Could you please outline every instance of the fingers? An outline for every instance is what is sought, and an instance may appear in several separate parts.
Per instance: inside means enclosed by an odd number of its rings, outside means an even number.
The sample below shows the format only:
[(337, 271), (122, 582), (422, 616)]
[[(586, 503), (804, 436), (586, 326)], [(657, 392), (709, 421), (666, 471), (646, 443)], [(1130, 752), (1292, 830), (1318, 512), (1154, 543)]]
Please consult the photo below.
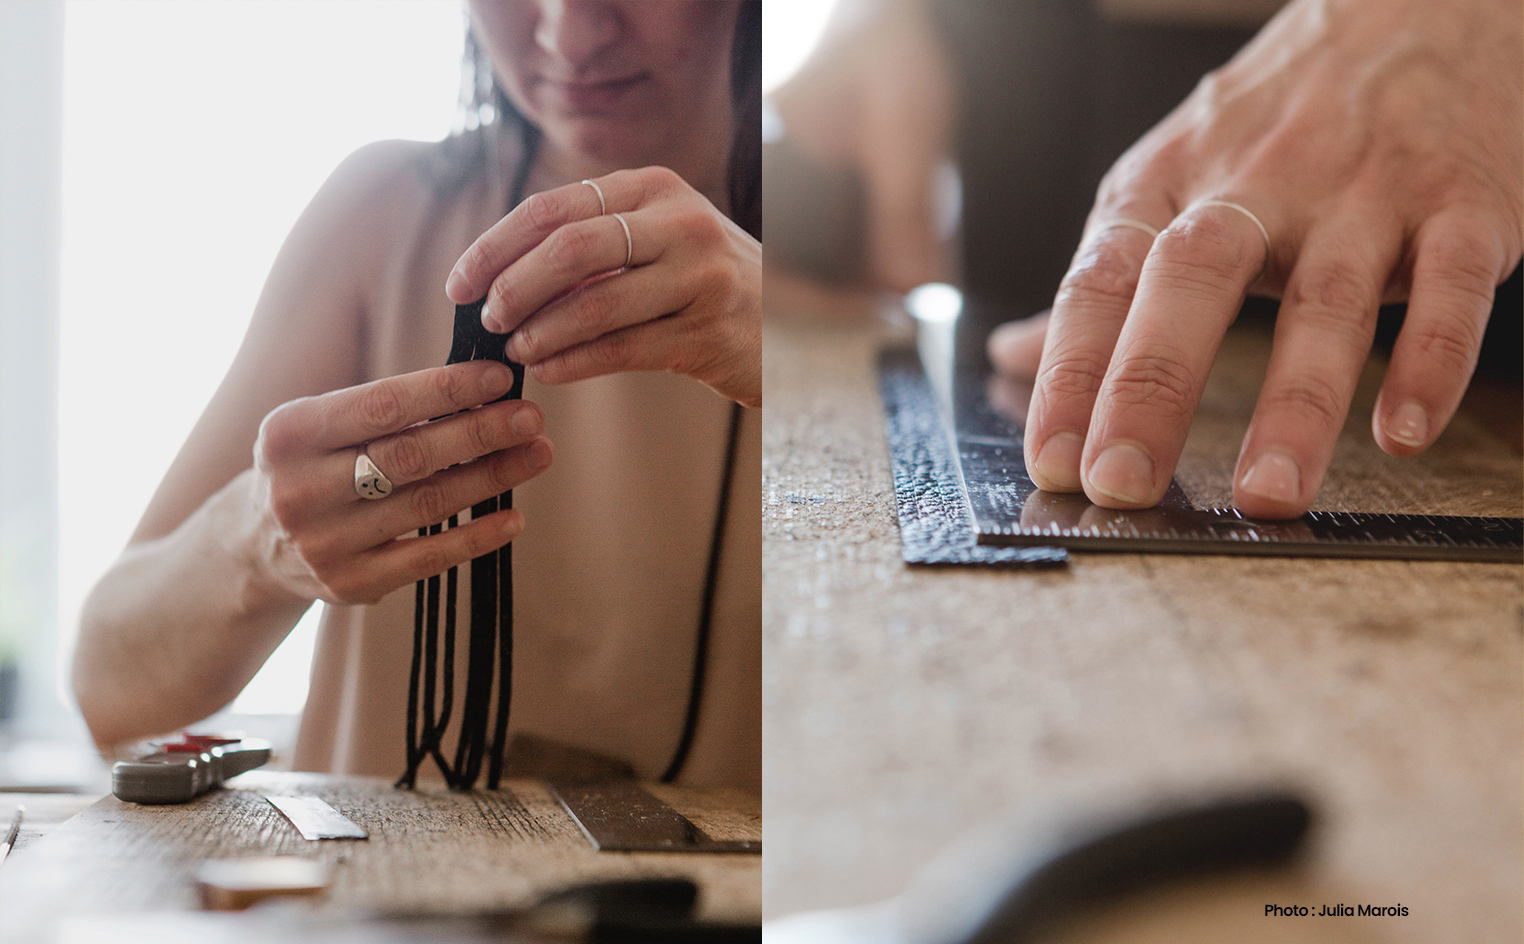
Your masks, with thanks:
[(761, 373), (760, 340), (744, 343), (709, 343), (677, 318), (663, 318), (608, 333), (590, 342), (574, 346), (529, 368), (530, 373), (541, 383), (564, 383), (621, 371), (661, 370), (695, 377), (721, 395), (747, 406), (761, 405)]
[[(1257, 278), (1266, 261), (1265, 242), (1258, 229), (1240, 212), (1223, 206), (1203, 206), (1183, 212), (1155, 241), (1139, 280), (1136, 295), (1097, 395), (1082, 453), (1080, 481), (1088, 498), (1107, 508), (1142, 508), (1157, 504), (1167, 487), (1222, 336), (1242, 304), (1248, 284)], [(1074, 423), (1078, 416), (1066, 410), (1056, 417), (1043, 417), (1046, 431)], [(1049, 345), (1057, 344), (1058, 323), (1050, 328)]]
[(1051, 315), (1051, 309), (1026, 318), (1005, 323), (994, 329), (987, 340), (987, 353), (999, 373), (1015, 378), (1034, 379), (1040, 367), (1042, 352)]
[(498, 399), (512, 387), (512, 372), (504, 365), (495, 362), (475, 361), (401, 375), (289, 403), (272, 412), (262, 425), (256, 451), (267, 463), (358, 446), (434, 417), (450, 414)]
[(532, 366), (571, 347), (593, 340), (605, 334), (674, 312), (690, 300), (686, 287), (669, 275), (649, 267), (630, 270), (617, 278), (596, 281), (535, 312), (519, 325), (508, 342), (507, 353), (514, 361)]
[(666, 242), (666, 226), (653, 213), (637, 211), (623, 214), (602, 216), (561, 226), (505, 269), (492, 283), (483, 306), (482, 320), (489, 330), (500, 333), (514, 330), (534, 312), (596, 276), (629, 266), (643, 266), (656, 260)]
[[(475, 241), (458, 260), (447, 280), (445, 294), (457, 304), (465, 304), (482, 297), (494, 278), (504, 269), (562, 226), (602, 215), (609, 192), (608, 178), (598, 178), (598, 191), (584, 182), (532, 194)], [(604, 201), (599, 200), (599, 189), (604, 194)]]
[[(649, 167), (636, 170), (623, 170), (592, 180), (598, 187), (582, 182), (531, 195), (474, 242), (457, 262), (446, 282), (446, 293), (457, 305), (480, 299), (503, 271), (565, 227), (618, 213), (628, 213), (660, 197), (690, 189), (670, 168)], [(598, 224), (613, 228), (607, 232), (619, 231), (618, 223), (610, 218)], [(623, 252), (606, 268), (618, 268), (624, 258)], [(495, 307), (490, 297), (485, 308), (490, 311)], [(619, 246), (624, 246), (621, 230)]]
[(369, 549), (401, 535), (438, 523), (478, 503), (516, 487), (548, 468), (555, 453), (549, 440), (538, 437), (521, 446), (500, 451), (471, 462), (451, 468), (397, 490), (381, 501), (356, 503), (350, 507), (354, 525), (336, 531), (327, 552), (340, 553)]
[(352, 558), (342, 572), (330, 578), (326, 584), (337, 601), (348, 603), (372, 603), (393, 590), (435, 575), (506, 545), (523, 531), (524, 519), (519, 512), (510, 509), (497, 512), (430, 536), (390, 541), (376, 549)]
[(1235, 472), (1235, 506), (1252, 518), (1292, 518), (1305, 512), (1317, 494), (1343, 424), (1374, 333), (1376, 316), (1386, 281), (1401, 252), (1401, 229), (1397, 220), (1378, 225), (1379, 215), (1365, 209), (1330, 221), (1309, 234), (1289, 280), (1278, 315), (1271, 359)]
[[(370, 458), (395, 486), (404, 486), (427, 478), (442, 470), (506, 449), (525, 444), (544, 429), (544, 416), (539, 407), (530, 401), (514, 400), (494, 403), (405, 430), (370, 442), (364, 449)], [(333, 482), (338, 497), (348, 500), (361, 500), (345, 479), (345, 470), (354, 467), (352, 450), (335, 452), (323, 465), (332, 467), (332, 475), (325, 471), (317, 474)]]
[(1092, 410), (1134, 296), (1139, 275), (1154, 240), (1134, 227), (1114, 226), (1098, 228), (1082, 246), (1060, 287), (1048, 323), (1045, 342), (1027, 418), (1025, 455), (1029, 475), (1040, 488), (1050, 491), (1080, 491), (1080, 464)]
[(1474, 369), (1497, 286), (1509, 269), (1504, 247), (1485, 234), (1490, 230), (1470, 214), (1456, 213), (1433, 218), (1422, 227), (1415, 241), (1416, 252), (1410, 301), (1372, 418), (1374, 437), (1383, 450), (1397, 456), (1413, 455), (1430, 445), (1452, 418)]

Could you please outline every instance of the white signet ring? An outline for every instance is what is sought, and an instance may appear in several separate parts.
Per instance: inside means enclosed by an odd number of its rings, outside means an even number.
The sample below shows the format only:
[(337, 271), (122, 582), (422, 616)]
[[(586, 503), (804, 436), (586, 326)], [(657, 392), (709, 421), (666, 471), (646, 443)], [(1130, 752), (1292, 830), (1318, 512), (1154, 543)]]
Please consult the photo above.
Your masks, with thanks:
[(628, 268), (631, 264), (633, 253), (633, 245), (629, 227), (622, 214), (618, 213), (611, 214), (620, 224), (623, 229), (627, 244), (627, 255), (622, 268)]
[(607, 213), (605, 198), (600, 186), (592, 180), (588, 179), (583, 179), (581, 183), (586, 184), (592, 187), (597, 195), (600, 203), (600, 215), (606, 215)]
[(362, 448), (356, 459), (354, 477), (354, 488), (358, 495), (365, 499), (378, 500), (387, 497), (393, 490), (393, 484), (378, 468)]

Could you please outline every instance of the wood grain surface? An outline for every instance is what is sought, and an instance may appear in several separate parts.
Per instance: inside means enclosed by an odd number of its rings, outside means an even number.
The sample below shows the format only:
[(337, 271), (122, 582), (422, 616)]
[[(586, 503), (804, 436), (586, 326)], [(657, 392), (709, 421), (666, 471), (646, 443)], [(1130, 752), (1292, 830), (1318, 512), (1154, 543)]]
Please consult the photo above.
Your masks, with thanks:
[[(0, 939), (10, 943), (50, 939), (59, 919), (199, 908), (193, 873), (203, 859), (290, 854), (333, 862), (335, 882), (318, 907), (331, 913), (454, 914), (523, 907), (554, 890), (595, 879), (651, 875), (691, 877), (701, 885), (700, 914), (711, 919), (755, 921), (760, 911), (760, 864), (756, 855), (596, 853), (548, 790), (536, 780), (513, 780), (501, 791), (398, 790), (380, 779), (256, 771), (230, 781), (228, 787), (183, 805), (141, 806), (106, 797), (12, 857), (0, 871)], [(716, 839), (760, 839), (759, 798), (737, 790), (651, 785), (649, 789)], [(319, 796), (369, 832), (369, 839), (307, 842), (267, 801), (265, 795)]]
[[(1321, 814), (1306, 865), (1286, 874), (1171, 890), (1089, 918), (1064, 941), (1316, 940), (1517, 942), (1522, 936), (1521, 798), (1524, 794), (1521, 569), (1512, 565), (1076, 553), (1068, 569), (1024, 573), (910, 569), (902, 565), (873, 363), (885, 326), (865, 300), (774, 296), (765, 325), (764, 521), (765, 913), (769, 917), (880, 900), (908, 888), (919, 868), (959, 836), (1004, 817), (1080, 816), (1096, 802), (1270, 782), (1304, 791)], [(1520, 459), (1475, 423), (1462, 416), (1426, 455), (1405, 462), (1386, 457), (1370, 442), (1369, 407), (1381, 365), (1370, 365), (1318, 505), (1322, 509), (1519, 515)], [(1269, 350), (1266, 330), (1238, 328), (1225, 344), (1176, 476), (1198, 506), (1227, 503), (1231, 471)], [(1406, 905), (1408, 918), (1332, 918), (1295, 924), (1262, 916), (1266, 903)]]

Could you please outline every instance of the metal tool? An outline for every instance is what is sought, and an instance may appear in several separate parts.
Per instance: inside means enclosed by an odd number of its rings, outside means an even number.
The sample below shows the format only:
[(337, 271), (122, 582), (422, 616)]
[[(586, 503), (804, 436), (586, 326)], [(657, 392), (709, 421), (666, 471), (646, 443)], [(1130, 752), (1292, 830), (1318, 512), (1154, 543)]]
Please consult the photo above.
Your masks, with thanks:
[(133, 760), (117, 762), (112, 770), (113, 792), (120, 800), (145, 804), (166, 804), (187, 802), (219, 786), (226, 780), (267, 763), (271, 755), (270, 744), (262, 740), (212, 735), (184, 735), (181, 741), (160, 745), (161, 749)]
[(16, 812), (5, 834), (4, 840), (0, 845), (0, 862), (3, 862), (11, 850), (19, 833), (26, 809), (25, 805), (18, 805)]
[(629, 779), (597, 782), (549, 782), (550, 788), (593, 846), (600, 851), (724, 853), (761, 853), (761, 841), (713, 839), (677, 811)]
[(367, 831), (340, 813), (320, 798), (307, 796), (266, 796), (266, 800), (281, 813), (300, 832), (304, 839), (311, 841), (330, 839), (368, 839)]
[(989, 369), (980, 344), (974, 356), (955, 337), (960, 310), (910, 298), (918, 318), (918, 350), (888, 350), (880, 356), (881, 381), (906, 561), (917, 563), (987, 563), (992, 559), (939, 560), (936, 547), (927, 548), (927, 533), (938, 535), (954, 558), (965, 555), (968, 544), (990, 549), (1048, 549), (1215, 554), (1422, 559), (1519, 563), (1524, 557), (1524, 522), (1517, 518), (1335, 512), (1313, 512), (1291, 521), (1248, 520), (1233, 509), (1196, 509), (1173, 481), (1161, 504), (1148, 510), (1120, 511), (1093, 506), (1083, 495), (1042, 492), (1026, 474), (1020, 427), (991, 404)]
[(1012, 944), (1040, 940), (1042, 931), (1067, 915), (1083, 913), (1119, 896), (1171, 881), (1285, 864), (1294, 858), (1313, 821), (1306, 803), (1292, 792), (1273, 791), (1178, 801), (1120, 816), (1103, 816), (1034, 842), (1026, 826), (1013, 822), (989, 825), (930, 864), (908, 892), (882, 903), (856, 908), (802, 914), (771, 922), (764, 929), (769, 944)]

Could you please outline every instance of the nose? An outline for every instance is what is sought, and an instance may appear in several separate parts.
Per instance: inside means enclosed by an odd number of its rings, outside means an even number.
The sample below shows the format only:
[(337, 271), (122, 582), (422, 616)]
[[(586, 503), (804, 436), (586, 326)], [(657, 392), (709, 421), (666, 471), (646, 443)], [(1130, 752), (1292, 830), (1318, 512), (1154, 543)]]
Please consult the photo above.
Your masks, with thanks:
[(581, 70), (616, 41), (621, 28), (620, 15), (615, 5), (604, 0), (539, 0), (540, 16), (534, 35), (537, 46), (569, 63), (574, 69)]

